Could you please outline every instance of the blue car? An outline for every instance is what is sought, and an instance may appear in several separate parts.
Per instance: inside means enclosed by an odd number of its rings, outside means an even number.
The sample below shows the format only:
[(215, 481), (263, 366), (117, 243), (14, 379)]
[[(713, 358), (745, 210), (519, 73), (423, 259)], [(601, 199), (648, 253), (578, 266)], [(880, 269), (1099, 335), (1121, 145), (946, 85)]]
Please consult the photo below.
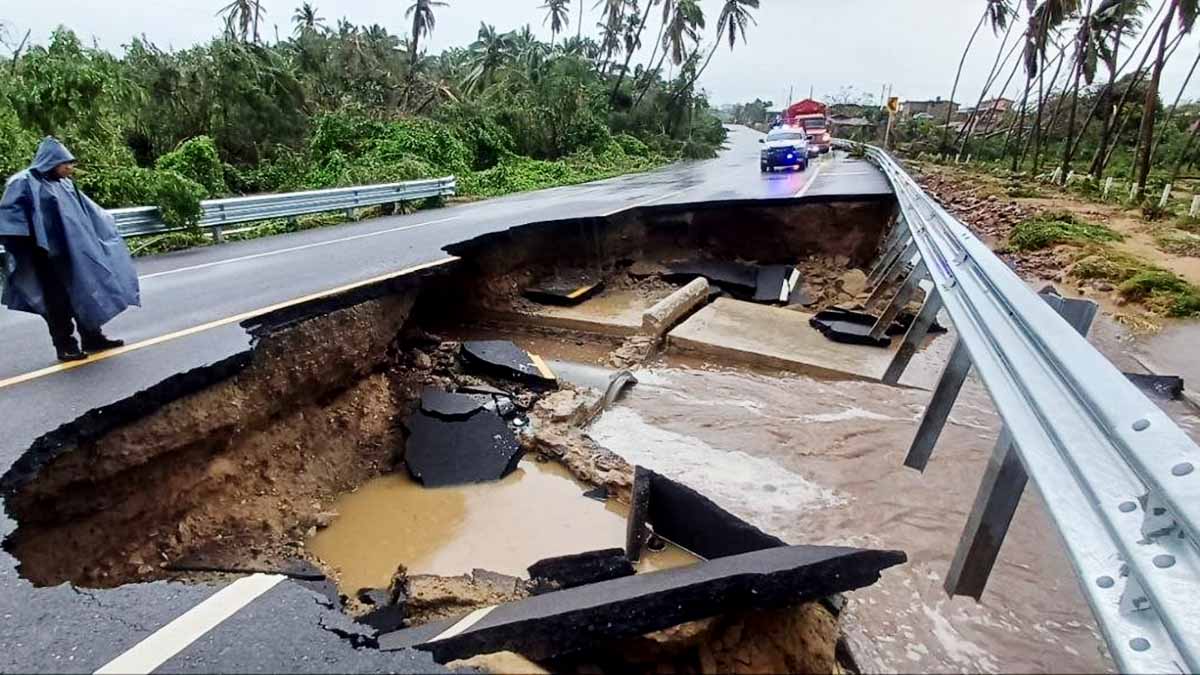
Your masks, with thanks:
[(770, 131), (767, 136), (759, 141), (763, 146), (760, 157), (760, 167), (762, 172), (772, 171), (780, 167), (793, 168), (803, 171), (807, 169), (810, 152), (808, 136), (803, 129), (792, 127), (780, 127)]

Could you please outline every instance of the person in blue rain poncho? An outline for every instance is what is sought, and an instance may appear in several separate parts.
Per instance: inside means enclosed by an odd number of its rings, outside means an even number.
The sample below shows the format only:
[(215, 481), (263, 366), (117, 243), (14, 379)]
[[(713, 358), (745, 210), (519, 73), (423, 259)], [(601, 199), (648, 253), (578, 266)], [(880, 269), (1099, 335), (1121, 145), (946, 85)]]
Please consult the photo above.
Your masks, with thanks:
[[(4, 279), (2, 303), (10, 309), (38, 314), (44, 317), (60, 361), (82, 360), (91, 353), (120, 347), (124, 342), (106, 337), (100, 328), (130, 305), (140, 305), (140, 291), (131, 256), (110, 215), (75, 187), (71, 179), (77, 160), (61, 142), (48, 136), (40, 143), (32, 165), (8, 179), (0, 204), (0, 241), (10, 257), (0, 268)], [(77, 327), (81, 341), (74, 338)]]

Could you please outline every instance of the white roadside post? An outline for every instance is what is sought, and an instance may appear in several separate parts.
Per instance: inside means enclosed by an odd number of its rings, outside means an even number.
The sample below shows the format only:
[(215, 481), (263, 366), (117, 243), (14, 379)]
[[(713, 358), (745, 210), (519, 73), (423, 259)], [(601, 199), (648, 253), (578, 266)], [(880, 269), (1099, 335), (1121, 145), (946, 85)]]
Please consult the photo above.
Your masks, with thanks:
[(1200, 215), (1200, 194), (1193, 197), (1191, 205), (1189, 211), (1189, 217), (1194, 218)]
[(1164, 186), (1164, 189), (1159, 201), (1158, 206), (1161, 209), (1166, 207), (1169, 200), (1172, 187), (1172, 184), (1169, 183)]
[(1102, 197), (1106, 201), (1113, 185), (1114, 178), (1110, 176), (1111, 177), (1106, 178), (1105, 180)]

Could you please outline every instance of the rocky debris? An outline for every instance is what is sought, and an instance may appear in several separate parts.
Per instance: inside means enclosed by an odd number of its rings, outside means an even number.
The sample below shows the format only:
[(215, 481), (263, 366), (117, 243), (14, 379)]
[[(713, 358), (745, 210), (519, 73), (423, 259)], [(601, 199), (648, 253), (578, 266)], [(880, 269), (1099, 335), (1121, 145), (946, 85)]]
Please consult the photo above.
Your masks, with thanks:
[(552, 386), (556, 384), (556, 378), (540, 358), (530, 354), (511, 341), (503, 340), (491, 340), (487, 341), (468, 341), (461, 344), (461, 354), (464, 361), (470, 367), (475, 368), (484, 373), (535, 385)]
[(667, 272), (667, 268), (659, 263), (643, 260), (637, 260), (630, 265), (627, 271), (629, 275), (637, 279), (660, 276)]
[(497, 412), (482, 409), (464, 420), (450, 421), (419, 411), (412, 413), (405, 422), (409, 435), (405, 445), (404, 462), (411, 476), (426, 487), (440, 487), (498, 480), (515, 470), (523, 452), (512, 431)]
[(600, 446), (586, 436), (582, 430), (560, 423), (542, 422), (535, 411), (534, 432), (527, 442), (529, 449), (554, 459), (564, 466), (578, 479), (589, 484), (606, 487), (612, 497), (623, 500), (631, 488), (633, 476), (633, 468), (624, 459), (607, 449)]
[(647, 475), (649, 485), (647, 519), (656, 534), (706, 559), (713, 559), (742, 554), (765, 549), (783, 547), (788, 545), (777, 537), (767, 534), (722, 508), (706, 497), (689, 487), (654, 472), (638, 467), (638, 473)]
[(659, 342), (657, 338), (650, 336), (639, 335), (628, 338), (609, 356), (608, 365), (615, 368), (629, 368), (646, 362), (655, 351)]
[(820, 604), (809, 602), (796, 607), (743, 613), (738, 616), (724, 618), (721, 623), (698, 648), (699, 673), (844, 673), (836, 654), (839, 631), (836, 619)]
[(622, 549), (614, 548), (542, 559), (528, 567), (533, 593), (540, 594), (633, 575), (636, 571)]
[(568, 425), (580, 425), (590, 416), (591, 412), (602, 400), (601, 396), (590, 389), (585, 390), (571, 386), (563, 388), (540, 398), (535, 404), (532, 412), (533, 416), (539, 420)]
[(388, 590), (378, 589), (362, 589), (356, 594), (356, 598), (365, 611), (356, 617), (355, 620), (374, 629), (377, 634), (396, 631), (406, 626), (407, 614), (407, 599), (404, 588), (397, 586), (394, 579), (392, 588)]
[(903, 552), (830, 547), (800, 546), (768, 549), (644, 575), (635, 575), (554, 592), (500, 605), (460, 632), (431, 641), (428, 633), (443, 626), (430, 627), (416, 639), (405, 630), (379, 637), (380, 648), (388, 651), (412, 646), (429, 652), (441, 663), (481, 653), (516, 651), (538, 661), (586, 649), (606, 641), (633, 637), (728, 612), (786, 607), (875, 583), (883, 569), (906, 562)]
[(450, 662), (445, 666), (452, 670), (464, 670), (479, 671), (496, 675), (549, 675), (550, 671), (519, 654), (509, 651), (502, 651), (489, 654), (483, 654)]
[(643, 313), (642, 326), (642, 334), (660, 338), (668, 332), (678, 321), (686, 316), (698, 306), (708, 300), (710, 288), (708, 281), (701, 277), (693, 280), (657, 303)]
[(844, 273), (838, 280), (841, 288), (845, 293), (856, 297), (864, 293), (868, 288), (868, 278), (866, 273), (858, 269), (851, 269)]
[(525, 585), (520, 579), (476, 569), (472, 574), (449, 577), (430, 575), (408, 575), (403, 581), (408, 625), (420, 625), (442, 620), (459, 618), (477, 609), (514, 601), (530, 597)]

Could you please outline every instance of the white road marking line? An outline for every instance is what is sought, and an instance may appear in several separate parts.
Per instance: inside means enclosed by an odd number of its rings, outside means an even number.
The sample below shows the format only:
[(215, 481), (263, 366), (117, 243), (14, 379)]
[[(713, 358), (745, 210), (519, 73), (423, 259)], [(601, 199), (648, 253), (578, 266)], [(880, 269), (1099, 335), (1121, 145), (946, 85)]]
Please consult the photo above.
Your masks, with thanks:
[(366, 233), (270, 251), (173, 269), (140, 276), (139, 281), (183, 272), (199, 270), (232, 263), (240, 262), (346, 242), (380, 236), (460, 219), (460, 215)]
[(823, 162), (818, 164), (810, 179), (801, 190), (794, 195), (795, 198), (802, 198), (809, 192), (820, 176), (825, 165)]
[(786, 279), (781, 289), (780, 302), (787, 302), (800, 279), (800, 273), (798, 269), (793, 269), (790, 277)]
[(449, 628), (430, 640), (428, 642), (436, 642), (454, 637), (466, 631), (476, 624), (493, 611), (498, 606), (489, 606), (475, 610)]
[(275, 586), (286, 577), (279, 575), (256, 574), (238, 579), (187, 611), (96, 671), (96, 675), (122, 674), (147, 675), (254, 600)]
[(697, 186), (693, 186), (667, 193), (647, 200), (624, 206), (602, 214), (601, 217), (608, 217), (621, 212), (649, 205), (660, 201), (683, 193), (692, 189)]

